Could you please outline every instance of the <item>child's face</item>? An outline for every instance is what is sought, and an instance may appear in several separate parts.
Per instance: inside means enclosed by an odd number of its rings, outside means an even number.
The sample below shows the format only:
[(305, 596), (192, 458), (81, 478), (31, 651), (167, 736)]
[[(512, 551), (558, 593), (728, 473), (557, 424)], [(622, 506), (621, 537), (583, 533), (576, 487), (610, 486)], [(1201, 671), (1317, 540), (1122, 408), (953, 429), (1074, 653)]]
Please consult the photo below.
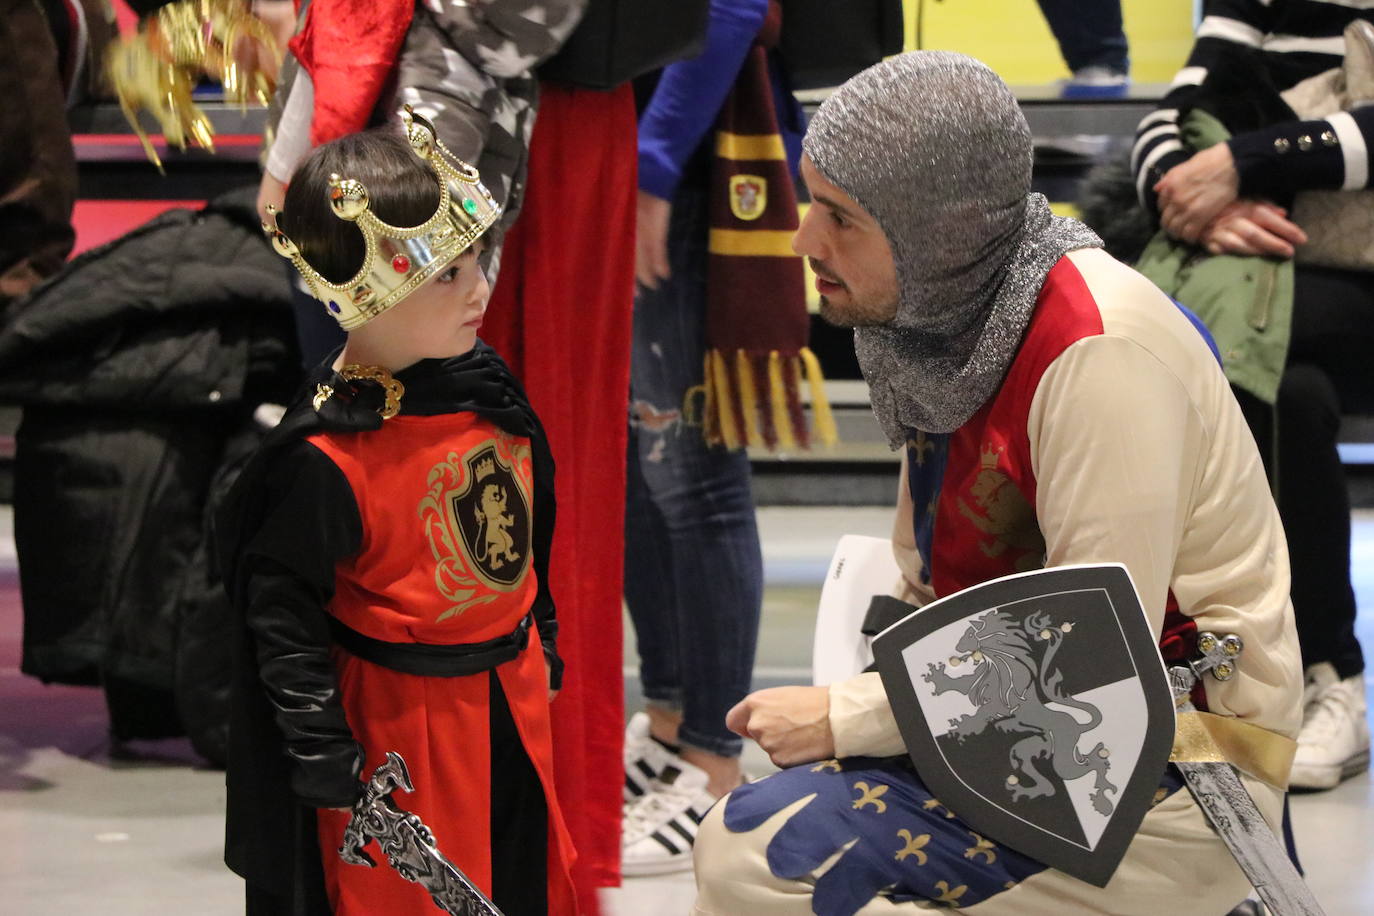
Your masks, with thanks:
[(474, 346), (490, 294), (490, 287), (478, 263), (480, 242), (467, 250), (441, 272), (412, 293), (390, 310), (368, 324), (389, 337), (388, 344), (413, 359), (446, 358), (468, 352)]

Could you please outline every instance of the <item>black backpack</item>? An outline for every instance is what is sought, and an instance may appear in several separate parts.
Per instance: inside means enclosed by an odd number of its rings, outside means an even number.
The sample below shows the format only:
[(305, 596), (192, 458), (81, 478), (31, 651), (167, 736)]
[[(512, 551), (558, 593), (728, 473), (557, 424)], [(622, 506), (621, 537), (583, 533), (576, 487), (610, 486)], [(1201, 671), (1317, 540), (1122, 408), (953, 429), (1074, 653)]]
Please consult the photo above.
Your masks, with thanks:
[(783, 11), (782, 33), (779, 51), (795, 90), (836, 86), (887, 56), (899, 53), (903, 45), (902, 0), (781, 0)]
[(590, 0), (583, 18), (560, 52), (539, 67), (539, 77), (596, 89), (611, 89), (641, 74), (660, 68), (673, 61), (699, 53), (705, 41), (709, 0)]

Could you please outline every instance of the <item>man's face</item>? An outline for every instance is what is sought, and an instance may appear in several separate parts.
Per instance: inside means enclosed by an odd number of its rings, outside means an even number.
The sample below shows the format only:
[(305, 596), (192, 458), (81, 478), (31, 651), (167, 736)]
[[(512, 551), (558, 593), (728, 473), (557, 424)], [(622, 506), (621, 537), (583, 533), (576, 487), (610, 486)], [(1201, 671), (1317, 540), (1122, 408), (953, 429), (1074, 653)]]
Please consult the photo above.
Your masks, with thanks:
[(886, 236), (875, 220), (841, 189), (822, 176), (808, 157), (802, 156), (801, 174), (813, 201), (793, 239), (793, 250), (807, 258), (816, 274), (821, 316), (834, 325), (850, 327), (882, 325), (894, 319), (898, 303), (898, 287), (893, 256)]

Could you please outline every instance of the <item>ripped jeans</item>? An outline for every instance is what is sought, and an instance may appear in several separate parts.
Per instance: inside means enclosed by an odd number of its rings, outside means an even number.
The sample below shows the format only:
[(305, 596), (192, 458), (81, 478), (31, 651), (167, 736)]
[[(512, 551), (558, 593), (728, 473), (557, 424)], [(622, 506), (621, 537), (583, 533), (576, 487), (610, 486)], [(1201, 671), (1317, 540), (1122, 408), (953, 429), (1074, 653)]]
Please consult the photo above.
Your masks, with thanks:
[(700, 188), (684, 188), (675, 198), (669, 237), (670, 277), (653, 290), (638, 288), (634, 309), (625, 535), (624, 591), (637, 639), (644, 696), (656, 705), (682, 711), (681, 743), (722, 756), (739, 756), (743, 741), (724, 727), (725, 715), (750, 689), (762, 600), (762, 562), (746, 454), (706, 446), (700, 424), (700, 389), (703, 379), (707, 221), (705, 195)]

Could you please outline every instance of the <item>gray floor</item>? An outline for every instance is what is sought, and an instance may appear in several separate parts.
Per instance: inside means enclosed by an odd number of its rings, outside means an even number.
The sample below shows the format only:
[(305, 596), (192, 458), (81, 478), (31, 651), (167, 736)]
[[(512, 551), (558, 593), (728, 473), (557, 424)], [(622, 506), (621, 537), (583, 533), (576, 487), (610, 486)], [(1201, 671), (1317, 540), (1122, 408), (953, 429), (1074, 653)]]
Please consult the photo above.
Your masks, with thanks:
[[(0, 506), (0, 833), (8, 838), (9, 854), (0, 859), (0, 913), (15, 916), (46, 914), (225, 914), (242, 913), (240, 884), (220, 863), (224, 775), (196, 767), (193, 754), (179, 741), (144, 743), (129, 759), (110, 759), (102, 700), (92, 689), (41, 686), (17, 672), (20, 615), (9, 509)], [(811, 618), (828, 559), (840, 532), (887, 535), (888, 515), (884, 510), (844, 508), (775, 508), (760, 510), (768, 585), (756, 686), (802, 682), (809, 676)], [(1299, 846), (1314, 890), (1330, 915), (1374, 913), (1374, 877), (1368, 864), (1374, 856), (1374, 791), (1367, 773), (1331, 792), (1294, 797), (1294, 814)], [(694, 893), (689, 875), (635, 879), (605, 894), (609, 916), (685, 913)], [(1363, 609), (1359, 630), (1366, 646), (1374, 646), (1374, 510), (1356, 512), (1354, 570)], [(758, 773), (770, 768), (756, 748), (746, 754), (746, 767)], [(626, 647), (627, 685), (634, 705), (633, 647)]]

